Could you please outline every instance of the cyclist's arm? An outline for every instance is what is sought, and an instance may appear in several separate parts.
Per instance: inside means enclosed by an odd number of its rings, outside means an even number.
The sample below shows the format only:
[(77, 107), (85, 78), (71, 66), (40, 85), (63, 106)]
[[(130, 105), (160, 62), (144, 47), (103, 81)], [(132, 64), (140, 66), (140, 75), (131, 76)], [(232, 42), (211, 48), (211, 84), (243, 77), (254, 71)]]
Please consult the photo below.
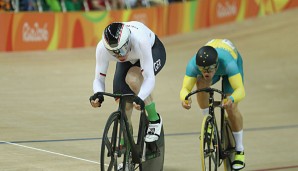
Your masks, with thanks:
[(99, 92), (104, 92), (105, 90), (105, 81), (107, 70), (108, 70), (109, 62), (107, 54), (107, 52), (104, 52), (103, 48), (104, 48), (102, 43), (99, 43), (96, 49), (96, 60), (95, 77), (93, 83), (93, 89), (94, 93)]
[(234, 75), (230, 77), (229, 76), (229, 81), (234, 91), (231, 96), (231, 98), (232, 98), (234, 102), (238, 102), (242, 100), (245, 96), (245, 89), (242, 81), (242, 77), (240, 73), (239, 73), (235, 75)]
[(155, 86), (155, 76), (153, 68), (153, 61), (151, 48), (147, 48), (152, 46), (151, 45), (149, 41), (144, 38), (143, 38), (139, 44), (138, 42), (139, 49), (140, 59), (140, 63), (142, 71), (142, 74), (144, 79), (139, 92), (138, 96), (143, 100), (144, 100), (150, 95), (153, 90)]
[(185, 97), (191, 92), (197, 80), (197, 78), (196, 77), (192, 77), (185, 75), (184, 78), (182, 88), (180, 92), (180, 99), (181, 101), (185, 101)]

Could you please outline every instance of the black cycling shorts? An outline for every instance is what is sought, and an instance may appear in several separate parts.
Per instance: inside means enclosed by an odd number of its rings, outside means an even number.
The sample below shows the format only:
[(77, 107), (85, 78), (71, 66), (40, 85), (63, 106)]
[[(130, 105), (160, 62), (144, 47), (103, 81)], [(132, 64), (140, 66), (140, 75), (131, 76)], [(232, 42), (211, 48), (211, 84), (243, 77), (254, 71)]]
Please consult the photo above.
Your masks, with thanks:
[[(134, 66), (136, 66), (140, 67), (140, 61), (138, 61), (134, 64), (130, 63), (132, 62), (126, 61), (128, 62), (117, 62), (114, 76), (113, 85), (113, 92), (115, 93), (128, 94), (134, 94), (134, 93), (129, 87), (125, 81), (125, 78), (129, 69)], [(154, 44), (152, 48), (153, 64), (153, 69), (156, 76), (162, 68), (165, 64), (166, 60), (166, 53), (165, 48), (163, 44), (159, 39), (156, 35)]]

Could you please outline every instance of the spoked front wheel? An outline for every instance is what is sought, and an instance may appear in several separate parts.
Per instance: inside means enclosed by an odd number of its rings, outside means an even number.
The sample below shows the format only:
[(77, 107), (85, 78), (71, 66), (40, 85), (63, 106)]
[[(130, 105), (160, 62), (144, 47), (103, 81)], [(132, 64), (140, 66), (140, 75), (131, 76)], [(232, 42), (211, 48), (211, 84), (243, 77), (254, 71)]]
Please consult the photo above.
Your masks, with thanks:
[[(122, 168), (129, 168), (128, 170), (134, 170), (134, 167), (131, 162), (131, 157), (130, 148), (125, 144), (128, 144), (124, 142), (124, 137), (123, 133), (120, 133), (120, 114), (118, 112), (112, 113), (106, 123), (102, 139), (100, 164), (101, 170), (102, 171), (108, 171), (127, 170)], [(121, 139), (119, 138), (120, 136), (121, 134)]]
[(200, 144), (200, 150), (201, 160), (202, 170), (205, 171), (212, 171), (212, 170), (216, 171), (218, 166), (219, 166), (219, 148), (218, 133), (216, 123), (213, 123), (212, 118), (210, 115), (206, 115), (203, 120), (201, 129)]

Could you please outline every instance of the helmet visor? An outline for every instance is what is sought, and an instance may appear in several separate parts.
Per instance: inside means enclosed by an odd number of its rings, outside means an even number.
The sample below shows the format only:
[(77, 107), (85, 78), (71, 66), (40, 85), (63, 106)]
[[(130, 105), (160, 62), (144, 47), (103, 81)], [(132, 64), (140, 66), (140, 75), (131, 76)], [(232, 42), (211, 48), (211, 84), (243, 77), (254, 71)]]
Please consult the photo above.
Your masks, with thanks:
[(199, 70), (203, 73), (204, 72), (205, 74), (205, 72), (209, 73), (217, 70), (218, 64), (217, 62), (216, 64), (215, 64), (208, 66), (198, 66)]
[(111, 50), (107, 49), (110, 54), (115, 57), (121, 56), (125, 56), (127, 53), (129, 49), (129, 38), (125, 44), (123, 44), (123, 46), (119, 49), (115, 50)]

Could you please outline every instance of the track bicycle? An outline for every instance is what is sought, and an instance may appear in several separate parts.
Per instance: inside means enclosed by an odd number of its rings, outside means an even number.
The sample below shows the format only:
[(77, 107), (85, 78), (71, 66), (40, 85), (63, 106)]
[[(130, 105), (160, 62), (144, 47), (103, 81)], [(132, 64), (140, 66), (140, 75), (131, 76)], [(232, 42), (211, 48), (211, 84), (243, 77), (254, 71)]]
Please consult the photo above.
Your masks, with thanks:
[(160, 136), (158, 140), (154, 142), (150, 143), (145, 143), (145, 137), (149, 122), (145, 111), (144, 107), (141, 109), (139, 121), (139, 128), (137, 133), (137, 137), (133, 137), (133, 130), (129, 123), (125, 110), (126, 103), (132, 103), (134, 98), (140, 98), (133, 94), (114, 94), (104, 92), (100, 93), (105, 96), (109, 96), (114, 98), (119, 99), (118, 109), (110, 115), (106, 123), (104, 130), (102, 139), (101, 150), (100, 163), (101, 171), (131, 171), (135, 170), (146, 171), (162, 171), (163, 169), (165, 144), (164, 146), (164, 132), (162, 127)]
[[(209, 93), (209, 115), (204, 116), (202, 123), (200, 137), (200, 151), (202, 170), (206, 171), (206, 170), (210, 171), (212, 170), (216, 171), (224, 162), (224, 171), (232, 171), (232, 163), (234, 159), (235, 151), (235, 139), (232, 133), (231, 127), (224, 109), (221, 104), (222, 100), (226, 98), (226, 95), (221, 91), (217, 89), (211, 88), (202, 88), (204, 89), (199, 89), (189, 93), (185, 98), (185, 101), (194, 94), (201, 92), (205, 92)], [(220, 117), (219, 119), (220, 123), (218, 124), (215, 114), (215, 110), (216, 106), (220, 108)], [(215, 92), (221, 95), (221, 101), (215, 101), (214, 98), (214, 92)]]

